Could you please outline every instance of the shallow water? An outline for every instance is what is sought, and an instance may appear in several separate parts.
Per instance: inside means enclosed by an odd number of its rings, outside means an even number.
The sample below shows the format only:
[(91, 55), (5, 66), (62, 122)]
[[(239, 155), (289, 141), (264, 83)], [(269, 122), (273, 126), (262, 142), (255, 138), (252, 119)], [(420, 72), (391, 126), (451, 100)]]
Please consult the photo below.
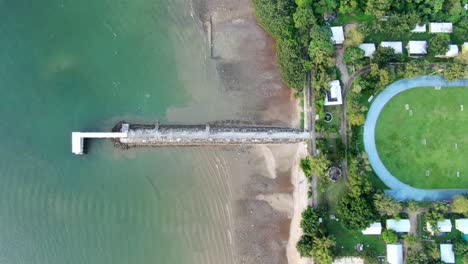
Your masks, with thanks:
[[(195, 104), (212, 101), (217, 96), (218, 82), (213, 76), (214, 66), (206, 59), (207, 49), (199, 22), (195, 21), (189, 0), (143, 0), (125, 1), (103, 0), (45, 0), (41, 1), (3, 0), (0, 4), (0, 89), (3, 101), (0, 105), (0, 132), (3, 142), (0, 152), (0, 263), (229, 263), (232, 253), (229, 230), (231, 218), (229, 203), (231, 194), (229, 173), (223, 151), (215, 148), (180, 148), (117, 150), (107, 141), (93, 141), (88, 144), (89, 153), (81, 158), (71, 154), (70, 137), (72, 131), (107, 131), (118, 121), (167, 121), (167, 109), (182, 108), (193, 101), (194, 93), (208, 96)], [(232, 111), (227, 107), (178, 117), (177, 121), (197, 122), (233, 117)]]

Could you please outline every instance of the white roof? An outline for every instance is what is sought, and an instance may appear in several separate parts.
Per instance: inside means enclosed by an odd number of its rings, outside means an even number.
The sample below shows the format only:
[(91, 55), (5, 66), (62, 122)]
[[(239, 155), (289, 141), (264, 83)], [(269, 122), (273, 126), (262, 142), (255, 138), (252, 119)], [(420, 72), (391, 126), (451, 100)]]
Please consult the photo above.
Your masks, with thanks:
[(344, 34), (343, 27), (341, 26), (337, 26), (335, 27), (331, 27), (332, 35), (332, 40), (334, 43), (335, 44), (342, 44), (344, 41)]
[(460, 231), (465, 234), (468, 234), (468, 218), (464, 218), (460, 219), (456, 219), (455, 222), (455, 227)]
[(394, 49), (396, 55), (397, 54), (402, 53), (402, 42), (389, 41), (387, 42), (381, 42), (381, 46), (384, 47), (390, 47)]
[(360, 44), (359, 47), (360, 48), (365, 52), (365, 57), (372, 57), (373, 53), (375, 52), (376, 48), (374, 43), (362, 43), (364, 44)]
[(409, 41), (408, 44), (408, 50), (409, 54), (427, 54), (427, 41)]
[(323, 105), (341, 105), (342, 103), (342, 99), (341, 88), (339, 80), (334, 80), (329, 83), (330, 85), (330, 89), (327, 93), (326, 97), (325, 98), (325, 104)]
[(468, 9), (468, 4), (465, 4), (464, 7), (467, 11)]
[(441, 261), (448, 264), (455, 263), (455, 257), (452, 244), (440, 244)]
[(387, 247), (387, 262), (390, 264), (403, 264), (403, 254), (402, 245), (400, 244), (388, 244)]
[(380, 222), (373, 222), (369, 227), (364, 230), (362, 230), (362, 233), (365, 235), (380, 235), (382, 231), (382, 226)]
[[(445, 220), (437, 222), (437, 227), (440, 233), (441, 232), (448, 233), (452, 231), (452, 224), (450, 219), (445, 219)], [(428, 223), (426, 223), (427, 228), (430, 233), (433, 234), (434, 232), (432, 229), (431, 225)]]
[(431, 33), (452, 33), (453, 29), (453, 24), (448, 22), (443, 22), (445, 23), (430, 23), (429, 29)]
[(393, 219), (389, 219), (387, 220), (386, 221), (386, 225), (387, 229), (393, 230), (399, 233), (409, 232), (410, 230), (410, 223), (409, 219), (403, 219), (399, 220)]
[(424, 24), (421, 26), (417, 24), (413, 30), (411, 30), (411, 32), (416, 33), (426, 32), (427, 31), (426, 24)]

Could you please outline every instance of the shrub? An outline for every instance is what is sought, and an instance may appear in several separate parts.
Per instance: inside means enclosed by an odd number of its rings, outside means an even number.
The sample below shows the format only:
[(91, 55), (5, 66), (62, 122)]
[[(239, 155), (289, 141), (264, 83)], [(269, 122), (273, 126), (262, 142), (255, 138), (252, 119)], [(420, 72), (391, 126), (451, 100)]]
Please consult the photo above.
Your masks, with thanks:
[(389, 244), (393, 244), (397, 242), (398, 240), (398, 236), (396, 232), (392, 230), (388, 230), (388, 229), (382, 233), (382, 237), (385, 242), (385, 243)]
[(450, 36), (449, 34), (445, 34), (439, 33), (434, 36), (430, 41), (429, 48), (429, 52), (433, 55), (444, 55), (449, 49), (450, 40)]

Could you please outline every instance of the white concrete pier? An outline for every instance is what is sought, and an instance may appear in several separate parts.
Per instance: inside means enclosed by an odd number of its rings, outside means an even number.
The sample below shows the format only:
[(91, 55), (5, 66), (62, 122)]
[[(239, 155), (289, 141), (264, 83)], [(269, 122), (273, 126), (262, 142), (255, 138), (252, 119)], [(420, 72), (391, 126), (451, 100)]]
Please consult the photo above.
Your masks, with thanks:
[(128, 135), (129, 124), (124, 124), (122, 127), (122, 131), (120, 132), (72, 132), (72, 152), (73, 154), (80, 155), (84, 154), (84, 140), (88, 138), (100, 139), (111, 138), (126, 138)]

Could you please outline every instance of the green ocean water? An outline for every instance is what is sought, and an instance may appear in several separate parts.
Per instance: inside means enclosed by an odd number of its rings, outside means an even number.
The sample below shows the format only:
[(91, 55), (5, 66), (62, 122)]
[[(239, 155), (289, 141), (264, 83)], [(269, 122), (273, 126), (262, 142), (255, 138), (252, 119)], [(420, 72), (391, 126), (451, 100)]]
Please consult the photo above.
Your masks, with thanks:
[[(197, 22), (192, 18), (189, 0), (45, 0), (39, 1), (17, 0), (0, 0), (0, 7), (0, 135), (2, 139), (0, 150), (0, 263), (45, 263), (229, 263), (230, 251), (228, 229), (229, 219), (224, 210), (229, 197), (226, 163), (220, 150), (207, 148), (192, 148), (140, 149), (123, 152), (117, 150), (107, 141), (92, 141), (88, 146), (89, 154), (79, 157), (71, 154), (70, 138), (72, 131), (108, 131), (118, 120), (137, 121), (166, 121), (167, 108), (182, 107), (190, 101), (189, 89), (198, 89), (192, 86), (199, 73), (187, 71), (184, 62), (194, 64), (203, 71), (206, 66), (199, 51), (205, 49)], [(182, 49), (188, 58), (183, 59), (177, 51)]]

